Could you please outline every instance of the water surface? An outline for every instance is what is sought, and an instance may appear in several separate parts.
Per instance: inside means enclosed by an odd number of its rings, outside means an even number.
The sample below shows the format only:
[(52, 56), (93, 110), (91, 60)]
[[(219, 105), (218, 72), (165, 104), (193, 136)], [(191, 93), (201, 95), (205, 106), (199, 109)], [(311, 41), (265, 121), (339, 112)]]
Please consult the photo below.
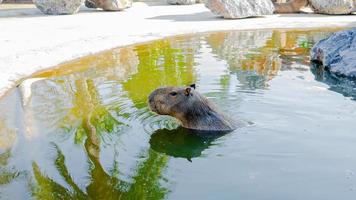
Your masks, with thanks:
[[(320, 70), (309, 62), (309, 50), (314, 43), (330, 35), (332, 30), (258, 30), (260, 31), (224, 32), (176, 37), (128, 47), (115, 49), (63, 64), (55, 69), (39, 73), (25, 81), (0, 101), (0, 199), (241, 199), (302, 200), (353, 199), (356, 195), (356, 120), (355, 81), (335, 78)], [(195, 82), (198, 90), (217, 104), (225, 113), (246, 124), (230, 134), (217, 137), (202, 138), (191, 134), (179, 127), (174, 119), (149, 113), (146, 102), (148, 94), (157, 87), (168, 85), (184, 86)]]

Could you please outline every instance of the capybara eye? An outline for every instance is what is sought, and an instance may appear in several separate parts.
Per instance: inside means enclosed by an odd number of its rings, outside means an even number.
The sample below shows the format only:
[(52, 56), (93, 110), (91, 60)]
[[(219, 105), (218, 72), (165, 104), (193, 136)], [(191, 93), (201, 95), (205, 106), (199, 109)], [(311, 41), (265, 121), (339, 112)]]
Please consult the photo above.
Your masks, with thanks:
[(172, 96), (176, 96), (177, 94), (177, 92), (173, 91), (174, 92), (170, 92), (171, 97)]

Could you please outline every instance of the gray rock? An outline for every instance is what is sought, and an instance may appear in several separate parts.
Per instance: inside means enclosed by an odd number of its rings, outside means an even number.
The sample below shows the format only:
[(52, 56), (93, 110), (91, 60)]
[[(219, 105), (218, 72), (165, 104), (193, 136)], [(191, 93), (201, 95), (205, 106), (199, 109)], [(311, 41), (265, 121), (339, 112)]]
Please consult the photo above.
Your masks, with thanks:
[(353, 0), (309, 0), (309, 2), (312, 8), (315, 13), (328, 14), (349, 14), (352, 12), (354, 3)]
[(195, 4), (196, 2), (196, 0), (167, 0), (167, 3), (173, 5), (188, 5)]
[(346, 76), (352, 78), (356, 78), (356, 28), (352, 28), (354, 29), (343, 31), (337, 32), (327, 38), (322, 40), (315, 44), (311, 51), (311, 60), (321, 62), (325, 68), (329, 70), (332, 73), (339, 75)]
[(213, 13), (224, 17), (225, 18), (243, 18), (259, 16), (265, 15), (269, 15), (273, 14), (274, 10), (274, 6), (271, 0), (206, 0), (205, 2), (205, 6), (210, 9)]
[(123, 10), (132, 6), (132, 0), (86, 0), (85, 2), (85, 6), (89, 8), (100, 8), (107, 11), (119, 11)]
[(81, 5), (83, 4), (84, 0), (35, 0), (34, 2), (37, 8), (41, 10), (41, 12), (51, 15), (52, 15), (73, 14), (78, 12)]

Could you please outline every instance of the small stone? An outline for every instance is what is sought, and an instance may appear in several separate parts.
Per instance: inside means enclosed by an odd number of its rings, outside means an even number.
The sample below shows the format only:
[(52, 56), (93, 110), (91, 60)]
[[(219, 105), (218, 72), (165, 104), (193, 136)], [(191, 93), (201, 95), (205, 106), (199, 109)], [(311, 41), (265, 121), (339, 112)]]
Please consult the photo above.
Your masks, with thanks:
[(309, 0), (309, 2), (312, 8), (315, 13), (326, 14), (349, 14), (353, 11), (355, 2), (352, 1), (354, 0)]
[(205, 6), (210, 9), (213, 13), (224, 17), (225, 18), (243, 18), (259, 16), (265, 15), (269, 15), (273, 14), (274, 10), (274, 6), (271, 0), (206, 0), (205, 2)]
[(46, 13), (44, 14), (54, 15), (73, 14), (78, 12), (81, 5), (83, 4), (84, 0), (35, 0), (34, 2), (37, 8), (41, 10), (41, 12)]
[(132, 6), (132, 0), (86, 0), (85, 2), (85, 6), (89, 8), (100, 8), (106, 11), (119, 11), (123, 10)]
[(96, 4), (94, 2), (90, 1), (86, 0), (88, 1), (85, 1), (85, 6), (88, 8), (97, 8)]

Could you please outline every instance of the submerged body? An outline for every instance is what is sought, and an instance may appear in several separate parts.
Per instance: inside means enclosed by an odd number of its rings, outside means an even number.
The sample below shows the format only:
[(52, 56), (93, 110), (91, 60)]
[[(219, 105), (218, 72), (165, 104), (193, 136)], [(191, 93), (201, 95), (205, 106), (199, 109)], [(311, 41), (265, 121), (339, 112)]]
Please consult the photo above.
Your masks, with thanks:
[(174, 117), (180, 121), (182, 126), (189, 129), (211, 131), (230, 131), (236, 129), (234, 121), (223, 115), (216, 107), (213, 103), (204, 96), (198, 92), (194, 90), (194, 87), (162, 87), (164, 88), (159, 88), (152, 92), (149, 97), (149, 106), (152, 111), (158, 114), (163, 115), (168, 115)]

